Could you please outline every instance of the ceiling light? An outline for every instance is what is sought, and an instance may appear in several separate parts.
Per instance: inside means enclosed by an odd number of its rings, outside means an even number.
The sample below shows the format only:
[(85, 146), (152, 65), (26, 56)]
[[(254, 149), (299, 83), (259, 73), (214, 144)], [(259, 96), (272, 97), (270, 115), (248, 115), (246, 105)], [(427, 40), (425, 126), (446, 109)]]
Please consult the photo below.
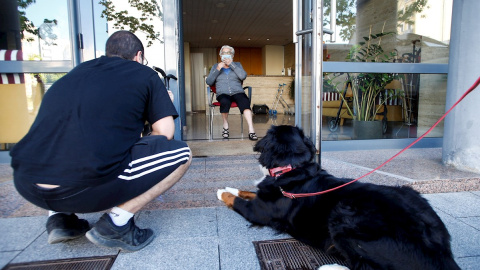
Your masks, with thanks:
[(227, 39), (231, 40), (233, 38), (230, 37)]
[(251, 40), (249, 37), (248, 40)]

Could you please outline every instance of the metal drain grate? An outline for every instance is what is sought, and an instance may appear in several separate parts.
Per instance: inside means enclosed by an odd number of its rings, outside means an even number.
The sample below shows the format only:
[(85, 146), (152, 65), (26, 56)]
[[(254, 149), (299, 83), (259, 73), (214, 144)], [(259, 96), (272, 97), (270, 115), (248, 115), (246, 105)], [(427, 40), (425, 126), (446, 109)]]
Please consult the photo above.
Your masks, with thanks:
[(304, 244), (292, 238), (288, 239), (271, 240), (261, 241), (255, 241), (253, 242), (260, 264), (262, 270), (281, 270), (286, 269), (290, 270), (297, 269), (316, 269), (320, 266), (327, 264), (333, 264), (346, 265), (345, 262), (322, 251)]
[(111, 255), (113, 256), (90, 257), (78, 258), (55, 260), (43, 261), (22, 263), (18, 263), (10, 264), (6, 266), (1, 270), (70, 270), (68, 269), (77, 270), (109, 270), (113, 264), (117, 256)]

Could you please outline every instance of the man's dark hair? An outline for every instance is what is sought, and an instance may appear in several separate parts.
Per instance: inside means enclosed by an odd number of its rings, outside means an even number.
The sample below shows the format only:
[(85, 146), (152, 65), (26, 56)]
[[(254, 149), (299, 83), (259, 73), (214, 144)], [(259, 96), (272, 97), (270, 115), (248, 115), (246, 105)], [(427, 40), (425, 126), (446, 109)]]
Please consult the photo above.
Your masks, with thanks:
[(134, 58), (138, 51), (142, 51), (142, 57), (144, 57), (144, 48), (142, 43), (135, 34), (128, 31), (121, 30), (114, 33), (109, 37), (106, 43), (106, 57), (120, 57), (128, 60), (132, 60)]

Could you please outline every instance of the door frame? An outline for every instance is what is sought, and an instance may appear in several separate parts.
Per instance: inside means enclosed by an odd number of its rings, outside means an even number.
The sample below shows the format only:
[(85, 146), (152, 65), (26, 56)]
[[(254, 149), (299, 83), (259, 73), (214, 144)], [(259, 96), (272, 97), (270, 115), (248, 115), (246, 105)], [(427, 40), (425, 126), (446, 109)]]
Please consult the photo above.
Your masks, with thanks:
[(182, 130), (186, 122), (185, 86), (184, 46), (183, 42), (182, 19), (182, 0), (163, 0), (163, 10), (168, 11), (163, 13), (164, 17), (164, 58), (165, 62), (164, 64), (166, 74), (171, 74), (176, 76), (177, 80), (170, 80), (169, 86), (174, 96), (174, 105), (179, 115), (175, 120), (175, 129), (174, 138), (177, 140), (183, 140)]
[(311, 21), (311, 28), (303, 29), (302, 24), (304, 17), (310, 13), (302, 4), (302, 0), (293, 1), (293, 42), (295, 45), (295, 101), (295, 124), (302, 129), (302, 71), (303, 51), (304, 47), (302, 43), (303, 42), (301, 36), (307, 35), (311, 35), (312, 44), (311, 51), (312, 58), (310, 63), (312, 72), (311, 77), (311, 108), (312, 108), (310, 124), (311, 128), (309, 136), (317, 149), (317, 155), (321, 150), (321, 94), (323, 82), (322, 60), (323, 58), (323, 29), (322, 25), (323, 17), (323, 0), (312, 0)]

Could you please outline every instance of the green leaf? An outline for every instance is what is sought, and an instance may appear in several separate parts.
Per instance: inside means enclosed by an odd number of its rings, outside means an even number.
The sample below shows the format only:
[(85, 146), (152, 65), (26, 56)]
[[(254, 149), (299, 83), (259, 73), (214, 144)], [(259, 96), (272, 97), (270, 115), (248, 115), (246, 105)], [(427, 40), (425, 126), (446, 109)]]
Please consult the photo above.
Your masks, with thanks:
[(124, 10), (118, 11), (113, 4), (113, 1), (109, 0), (102, 0), (98, 3), (105, 7), (101, 14), (101, 17), (105, 18), (109, 21), (113, 22), (116, 27), (123, 29), (128, 28), (128, 30), (133, 32), (140, 31), (146, 33), (148, 42), (147, 46), (151, 46), (155, 40), (164, 43), (159, 39), (160, 33), (155, 31), (154, 25), (146, 22), (152, 21), (155, 16), (161, 19), (162, 14), (156, 0), (151, 0), (147, 1), (143, 0), (127, 0), (130, 6), (140, 11), (141, 15), (139, 18), (128, 15), (128, 11)]

